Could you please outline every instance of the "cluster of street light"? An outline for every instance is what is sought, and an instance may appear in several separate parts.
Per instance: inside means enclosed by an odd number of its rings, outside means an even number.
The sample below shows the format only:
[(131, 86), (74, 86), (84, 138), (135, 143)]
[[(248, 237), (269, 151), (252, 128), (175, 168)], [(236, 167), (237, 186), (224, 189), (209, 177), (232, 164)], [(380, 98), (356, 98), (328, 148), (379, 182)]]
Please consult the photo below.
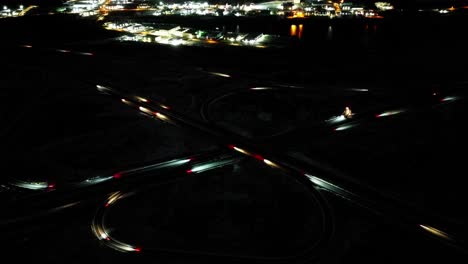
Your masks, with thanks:
[(4, 5), (2, 9), (0, 11), (0, 18), (14, 17), (18, 17), (23, 16), (28, 12), (33, 9), (39, 7), (35, 5), (30, 5), (25, 8), (24, 5), (20, 5), (16, 8), (11, 8), (5, 5)]
[[(337, 2), (316, 0), (307, 2), (295, 0), (290, 2), (286, 1), (269, 1), (258, 3), (214, 3), (191, 1), (181, 3), (167, 2), (138, 2), (130, 0), (74, 0), (66, 2), (59, 10), (63, 12), (74, 13), (78, 13), (87, 16), (102, 14), (117, 11), (134, 11), (147, 12), (155, 16), (169, 15), (194, 16), (192, 15), (205, 16), (240, 16), (263, 15), (270, 15), (292, 17), (326, 16), (330, 17), (351, 16), (363, 16), (372, 17), (377, 16), (378, 11), (356, 3), (344, 3), (344, 1)], [(379, 2), (375, 9), (382, 10), (394, 9), (388, 2)]]
[(173, 46), (186, 45), (203, 45), (207, 46), (215, 44), (240, 45), (263, 48), (267, 45), (272, 36), (261, 33), (243, 33), (238, 30), (235, 32), (227, 32), (224, 30), (200, 30), (188, 27), (182, 27), (177, 25), (157, 24), (148, 24), (144, 25), (139, 23), (129, 22), (107, 22), (102, 25), (108, 30), (112, 30), (127, 33), (117, 39), (121, 41), (132, 41), (163, 44), (168, 44)]

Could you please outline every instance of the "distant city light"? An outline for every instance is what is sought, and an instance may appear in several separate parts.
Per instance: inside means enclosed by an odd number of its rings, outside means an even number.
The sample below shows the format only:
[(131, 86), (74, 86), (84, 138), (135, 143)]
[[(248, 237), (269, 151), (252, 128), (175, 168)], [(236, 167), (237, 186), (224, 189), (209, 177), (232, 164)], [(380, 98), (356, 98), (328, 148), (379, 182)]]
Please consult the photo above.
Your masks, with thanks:
[[(156, 16), (169, 16), (176, 15), (185, 16), (189, 15), (206, 16), (251, 16), (256, 14), (278, 16), (285, 16), (287, 12), (291, 12), (293, 17), (297, 18), (317, 16), (340, 17), (364, 15), (371, 18), (376, 18), (380, 15), (374, 10), (369, 9), (358, 3), (346, 3), (342, 2), (331, 4), (325, 1), (315, 3), (312, 7), (310, 3), (295, 0), (289, 4), (275, 2), (267, 2), (252, 4), (223, 5), (188, 1), (179, 3), (153, 2), (140, 3), (135, 7), (130, 8), (126, 5), (134, 2), (133, 0), (125, 1), (81, 1), (69, 0), (57, 8), (57, 12), (78, 14), (82, 16), (96, 16), (96, 20), (105, 20), (110, 12), (145, 11), (151, 10), (152, 14)], [(254, 47), (262, 48), (269, 47), (268, 43), (259, 43), (270, 41), (266, 34), (260, 33), (256, 35), (251, 33), (240, 33), (238, 25), (234, 32), (230, 32), (223, 28), (210, 31), (206, 30), (196, 33), (197, 29), (178, 26), (172, 29), (162, 29), (155, 25), (148, 24), (144, 25), (134, 22), (108, 21), (103, 24), (106, 29), (130, 33), (119, 38), (122, 41), (132, 41), (161, 44), (175, 46), (186, 45), (217, 44), (217, 43), (236, 46), (248, 45)], [(290, 32), (291, 36), (303, 37), (304, 24), (291, 25)], [(386, 10), (392, 6), (385, 2), (376, 2), (377, 6), (382, 7), (378, 10)]]

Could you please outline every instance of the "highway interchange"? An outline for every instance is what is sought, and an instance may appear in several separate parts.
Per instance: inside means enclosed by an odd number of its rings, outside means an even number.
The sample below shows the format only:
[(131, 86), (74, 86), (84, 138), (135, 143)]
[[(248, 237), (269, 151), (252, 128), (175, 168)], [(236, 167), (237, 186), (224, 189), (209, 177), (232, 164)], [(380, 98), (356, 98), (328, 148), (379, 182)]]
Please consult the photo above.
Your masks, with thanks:
[[(209, 150), (187, 152), (135, 166), (126, 165), (114, 171), (109, 170), (107, 175), (89, 175), (85, 178), (70, 180), (58, 177), (33, 182), (11, 174), (9, 182), (2, 185), (6, 189), (17, 188), (27, 190), (22, 197), (9, 200), (7, 191), (2, 218), (0, 222), (2, 230), (33, 221), (38, 217), (78, 208), (83, 204), (92, 204), (96, 210), (93, 214), (88, 226), (95, 238), (96, 242), (114, 250), (138, 254), (177, 254), (226, 260), (269, 263), (277, 262), (284, 263), (301, 262), (315, 258), (323, 253), (322, 249), (330, 241), (335, 229), (336, 216), (330, 208), (329, 195), (380, 217), (406, 231), (432, 239), (434, 243), (442, 243), (463, 256), (467, 250), (466, 233), (463, 226), (454, 225), (451, 220), (430, 211), (417, 207), (336, 169), (312, 158), (305, 162), (289, 153), (283, 144), (290, 137), (298, 136), (303, 130), (311, 138), (328, 137), (387, 119), (397, 118), (427, 109), (437, 109), (466, 104), (464, 91), (460, 89), (422, 89), (422, 93), (417, 92), (416, 101), (357, 108), (350, 119), (341, 115), (345, 106), (324, 111), (324, 116), (304, 123), (293, 123), (293, 127), (286, 131), (281, 130), (274, 136), (267, 136), (260, 139), (253, 137), (245, 137), (212, 119), (213, 115), (210, 110), (218, 102), (226, 98), (242, 95), (247, 97), (257, 93), (292, 91), (315, 94), (317, 90), (299, 85), (255, 78), (242, 73), (238, 74), (216, 70), (208, 70), (204, 67), (185, 65), (186, 69), (209, 78), (220, 79), (222, 83), (230, 83), (202, 104), (194, 104), (199, 111), (190, 111), (185, 97), (171, 105), (170, 98), (163, 94), (139, 92), (126, 84), (118, 81), (100, 80), (100, 74), (90, 75), (83, 83), (94, 90), (97, 96), (113, 101), (122, 108), (128, 108), (130, 112), (164, 125), (206, 136), (215, 147)], [(161, 184), (212, 173), (227, 167), (232, 167), (246, 162), (253, 163), (274, 173), (285, 175), (304, 187), (318, 206), (322, 225), (317, 239), (308, 247), (292, 256), (271, 257), (252, 254), (233, 254), (196, 250), (155, 247), (138, 242), (129, 242), (113, 235), (113, 231), (106, 226), (106, 217), (122, 202)], [(33, 43), (21, 43), (7, 47), (16, 54), (27, 52), (26, 58), (35, 52), (39, 58), (52, 57), (55, 62), (67, 61), (69, 56), (74, 56), (74, 63), (104, 65), (109, 61), (121, 60), (111, 52), (103, 55), (89, 48), (70, 48), (37, 46)], [(337, 94), (352, 94), (357, 97), (366, 96), (373, 90), (353, 88), (337, 88)], [(68, 72), (57, 64), (51, 63), (49, 71)], [(74, 66), (84, 73), (90, 73), (89, 69)], [(39, 62), (35, 61), (28, 67), (37, 68), (42, 66), (33, 66)]]

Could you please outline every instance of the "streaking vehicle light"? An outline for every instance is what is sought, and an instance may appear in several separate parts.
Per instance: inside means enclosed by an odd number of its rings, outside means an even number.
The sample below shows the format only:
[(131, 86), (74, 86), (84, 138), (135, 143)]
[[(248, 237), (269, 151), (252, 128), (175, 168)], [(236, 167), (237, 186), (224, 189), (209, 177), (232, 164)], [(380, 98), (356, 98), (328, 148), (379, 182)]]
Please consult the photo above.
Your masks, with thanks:
[(446, 233), (436, 228), (426, 225), (424, 225), (420, 224), (419, 226), (424, 230), (434, 235), (447, 240), (452, 240), (452, 238)]
[(169, 121), (169, 118), (166, 116), (160, 113), (157, 113), (156, 111), (155, 116), (159, 119), (165, 121)]
[(267, 165), (274, 168), (279, 168), (281, 167), (277, 164), (267, 159), (263, 159), (263, 162)]
[(346, 124), (341, 126), (340, 126), (334, 129), (335, 131), (339, 131), (346, 130), (355, 126), (357, 125), (355, 124)]
[(329, 189), (342, 190), (341, 188), (333, 184), (326, 181), (315, 176), (309, 175), (310, 174), (305, 174), (309, 179), (310, 181), (317, 185), (326, 189)]
[(114, 239), (110, 239), (107, 245), (112, 248), (122, 252), (140, 252), (141, 250), (141, 248), (135, 247), (131, 245), (124, 243)]
[(232, 145), (228, 146), (236, 151), (241, 153), (247, 155), (251, 156), (251, 152), (250, 154), (249, 152), (245, 150)]
[(357, 88), (351, 88), (348, 90), (359, 92), (368, 92), (369, 90), (370, 89), (365, 89), (361, 88), (363, 89)]
[(142, 97), (136, 96), (135, 96), (137, 99), (138, 100), (142, 102), (148, 103), (147, 102), (149, 101), (147, 99)]
[(220, 76), (218, 77), (230, 78), (231, 76), (227, 74), (216, 72), (207, 72), (213, 75)]
[[(98, 216), (95, 216), (92, 222), (91, 227), (93, 233), (98, 239), (103, 241), (105, 245), (116, 250), (123, 252), (140, 252), (142, 247), (137, 247), (120, 241), (110, 236), (109, 232), (106, 228), (104, 224), (104, 214), (106, 213), (102, 209), (101, 212)], [(105, 206), (106, 207), (117, 200), (134, 194), (130, 193), (123, 194), (118, 191), (113, 193), (109, 196), (108, 201)]]
[(112, 89), (101, 85), (96, 85), (96, 88), (100, 91), (108, 91)]
[(81, 182), (81, 185), (91, 185), (101, 183), (112, 179), (114, 177), (112, 176), (97, 176), (84, 180), (86, 181)]
[(150, 110), (144, 107), (140, 106), (139, 109), (140, 111), (147, 114), (151, 116), (153, 115), (153, 112)]
[(236, 151), (241, 153), (252, 157), (258, 160), (262, 161), (267, 165), (274, 168), (279, 168), (281, 167), (277, 164), (269, 160), (264, 158), (260, 155), (251, 153), (245, 150), (240, 148), (233, 145), (229, 145), (228, 147)]
[(15, 181), (11, 183), (13, 185), (21, 188), (33, 190), (40, 190), (49, 188), (49, 184), (46, 182), (31, 182), (19, 181)]
[(274, 88), (269, 87), (252, 87), (254, 88), (250, 88), (250, 90), (270, 90)]
[(335, 116), (330, 118), (325, 121), (328, 123), (335, 124), (343, 122), (347, 120), (345, 116), (343, 115), (339, 115), (341, 116)]
[(340, 196), (346, 199), (352, 200), (353, 196), (355, 196), (355, 195), (336, 185), (327, 181), (312, 175), (310, 175), (306, 173), (307, 174), (304, 174), (312, 183), (323, 189)]
[(130, 195), (132, 195), (132, 193), (123, 194), (119, 191), (115, 192), (114, 192), (109, 195), (107, 202), (105, 205), (107, 207), (119, 199), (126, 197)]
[(399, 110), (387, 111), (380, 114), (377, 114), (376, 116), (377, 118), (390, 116), (399, 114), (405, 112), (405, 110), (401, 109)]
[(459, 99), (459, 97), (455, 96), (447, 96), (443, 98), (442, 97), (441, 102), (445, 102), (454, 101)]
[(93, 56), (94, 54), (90, 52), (77, 52), (78, 54), (86, 56)]
[(146, 172), (151, 170), (163, 168), (180, 166), (187, 163), (191, 161), (191, 159), (174, 159), (176, 160), (172, 160), (160, 163), (145, 166), (133, 169), (122, 171), (114, 174), (112, 178), (120, 178), (120, 177), (129, 175), (137, 173)]
[(227, 160), (212, 162), (195, 166), (186, 172), (188, 173), (199, 173), (217, 168), (232, 164), (238, 162), (239, 159), (229, 159)]

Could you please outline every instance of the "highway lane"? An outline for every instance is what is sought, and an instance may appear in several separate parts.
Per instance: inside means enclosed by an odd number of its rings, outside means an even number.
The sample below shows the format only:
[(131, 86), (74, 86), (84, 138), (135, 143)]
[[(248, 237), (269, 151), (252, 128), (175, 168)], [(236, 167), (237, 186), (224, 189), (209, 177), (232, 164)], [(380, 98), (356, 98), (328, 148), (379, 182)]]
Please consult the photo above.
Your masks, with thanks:
[[(260, 100), (268, 100), (272, 97), (280, 95), (284, 96), (286, 101), (289, 99), (292, 108), (285, 111), (290, 120), (283, 121), (290, 123), (288, 127), (275, 132), (271, 134), (251, 136), (256, 142), (263, 141), (274, 143), (288, 142), (287, 138), (292, 134), (305, 128), (311, 138), (327, 134), (331, 131), (341, 131), (350, 128), (359, 124), (360, 120), (364, 120), (368, 119), (374, 115), (381, 117), (399, 114), (406, 110), (402, 107), (392, 111), (383, 111), (396, 108), (392, 104), (390, 98), (387, 98), (387, 102), (380, 102), (377, 106), (375, 101), (383, 101), (383, 95), (374, 94), (373, 90), (340, 89), (331, 87), (321, 87), (321, 89), (313, 89), (309, 87), (289, 86), (278, 84), (276, 85), (236, 89), (218, 94), (207, 100), (200, 106), (200, 115), (205, 122), (209, 122), (224, 127), (227, 121), (223, 120), (223, 109), (215, 109), (215, 105), (224, 103), (228, 107), (235, 109), (236, 105), (242, 106), (245, 102), (245, 97), (254, 96)], [(303, 104), (314, 105), (303, 112), (307, 116), (300, 119), (297, 118), (301, 113), (296, 112), (294, 108), (300, 108)], [(348, 108), (349, 104), (355, 105), (359, 114), (352, 113), (348, 116), (343, 116), (342, 111)], [(238, 127), (242, 131), (246, 130), (249, 131), (250, 127)], [(321, 102), (325, 100), (330, 104), (326, 105)], [(293, 101), (300, 96), (301, 100)], [(272, 123), (281, 122), (275, 119)], [(215, 110), (217, 116), (212, 115)], [(256, 121), (252, 120), (252, 124)], [(232, 127), (236, 127), (235, 123)]]
[[(346, 176), (337, 177), (337, 172), (331, 168), (323, 167), (317, 162), (314, 167), (300, 162), (290, 157), (286, 157), (280, 153), (271, 153), (269, 149), (249, 141), (222, 128), (216, 127), (210, 124), (206, 124), (184, 116), (172, 110), (162, 108), (159, 103), (148, 100), (144, 102), (140, 101), (133, 95), (128, 95), (112, 88), (99, 85), (98, 87), (104, 87), (108, 93), (123, 101), (127, 105), (152, 114), (157, 118), (178, 123), (192, 129), (200, 130), (210, 134), (218, 139), (219, 143), (233, 150), (259, 160), (267, 165), (284, 171), (300, 180), (307, 179), (317, 186), (380, 214), (400, 225), (413, 231), (417, 231), (423, 234), (428, 235), (457, 248), (465, 252), (467, 247), (463, 233), (451, 233), (444, 230), (449, 228), (444, 219), (410, 206), (384, 194), (370, 187), (359, 183), (353, 182)], [(378, 112), (371, 116), (378, 119), (382, 113)], [(444, 97), (438, 101), (444, 103), (449, 97)]]
[[(338, 97), (346, 97), (352, 95), (345, 93), (338, 95), (335, 92), (326, 100), (331, 102), (331, 106), (323, 106), (319, 103), (321, 117), (300, 122), (296, 122), (296, 126), (288, 131), (269, 136), (250, 138), (258, 144), (263, 144), (274, 145), (276, 150), (286, 153), (292, 153), (291, 148), (293, 149), (302, 145), (301, 141), (308, 140), (315, 141), (327, 138), (331, 140), (346, 130), (365, 129), (370, 124), (385, 124), (387, 120), (394, 120), (394, 118), (400, 118), (405, 119), (416, 113), (426, 112), (429, 113), (431, 109), (443, 107), (448, 104), (455, 103), (463, 104), (464, 95), (456, 95), (457, 91), (444, 91), (426, 90), (425, 92), (417, 93), (410, 98), (406, 98), (402, 101), (388, 98), (381, 94), (373, 94), (372, 90), (351, 90), (351, 92), (360, 94), (357, 97), (364, 97), (365, 100), (360, 99), (356, 100), (349, 98), (344, 100)], [(220, 126), (224, 126), (225, 121), (219, 120), (214, 121), (209, 116), (210, 106), (228, 97), (233, 97), (239, 94), (246, 94), (260, 92), (267, 94), (270, 92), (283, 91), (293, 93), (297, 91), (308, 94), (311, 97), (317, 93), (320, 97), (320, 91), (302, 88), (290, 90), (288, 88), (271, 86), (273, 87), (256, 87), (248, 89), (239, 89), (226, 93), (220, 95), (216, 95), (202, 106), (201, 115), (205, 121)], [(331, 113), (334, 107), (335, 114), (340, 113), (334, 98), (338, 98), (337, 102), (346, 102), (359, 106), (358, 112), (346, 117), (343, 114), (339, 115), (326, 117), (326, 112)], [(227, 102), (226, 108), (232, 108), (237, 104), (235, 99)], [(216, 109), (218, 116), (223, 116), (222, 109)], [(320, 162), (323, 166), (328, 162), (322, 159)], [(363, 185), (364, 179), (360, 182), (356, 181), (357, 185)], [(316, 104), (312, 97), (311, 104)], [(344, 109), (346, 104), (342, 103), (342, 109)], [(370, 105), (365, 104), (366, 101), (370, 101)], [(249, 129), (249, 127), (241, 127), (241, 129)], [(245, 103), (238, 99), (239, 104)], [(320, 153), (316, 158), (320, 160)], [(379, 104), (374, 104), (375, 101), (379, 101)], [(397, 93), (396, 96), (404, 96)], [(364, 101), (363, 105), (359, 100)], [(291, 112), (291, 117), (295, 114)], [(292, 158), (296, 158), (292, 154)]]
[[(307, 248), (300, 251), (293, 255), (281, 256), (267, 256), (248, 254), (230, 254), (226, 252), (221, 252), (206, 250), (194, 249), (198, 246), (194, 246), (186, 245), (191, 249), (181, 249), (165, 245), (156, 247), (146, 243), (138, 243), (138, 237), (131, 240), (136, 242), (130, 242), (118, 235), (118, 231), (119, 227), (113, 226), (108, 226), (108, 222), (114, 207), (117, 206), (118, 210), (123, 210), (117, 204), (128, 198), (135, 196), (140, 196), (144, 193), (148, 194), (154, 192), (153, 189), (142, 186), (127, 192), (116, 192), (109, 195), (101, 204), (92, 222), (91, 227), (96, 238), (100, 240), (104, 245), (116, 250), (129, 253), (162, 254), (168, 253), (187, 256), (202, 256), (205, 258), (214, 258), (220, 261), (246, 261), (249, 263), (295, 263), (316, 257), (322, 254), (321, 248), (329, 246), (330, 235), (332, 237), (334, 222), (328, 204), (317, 190), (310, 183), (306, 183), (306, 192), (308, 196), (318, 208), (312, 206), (306, 208), (313, 211), (310, 213), (320, 220), (321, 225), (314, 222), (314, 227), (320, 229), (320, 235), (312, 239), (315, 242), (310, 244)], [(200, 177), (210, 177), (203, 175), (207, 172), (213, 170), (211, 176), (216, 175), (216, 169), (220, 167), (213, 166), (202, 171), (195, 170), (198, 167), (205, 167), (212, 162), (200, 164), (193, 167), (188, 175), (195, 173), (200, 173), (194, 181), (200, 180)], [(142, 229), (142, 226), (129, 225), (125, 224), (125, 229)], [(277, 178), (278, 174), (265, 176)], [(187, 221), (193, 221), (193, 219), (184, 219)], [(240, 175), (233, 175), (234, 179)], [(227, 177), (224, 173), (221, 178)], [(251, 248), (254, 253), (256, 248)], [(155, 206), (159, 205), (149, 202)], [(254, 217), (246, 215), (249, 218)], [(283, 183), (284, 184), (282, 180), (277, 180)], [(268, 167), (264, 167), (269, 171)], [(280, 243), (288, 243), (284, 241)]]
[[(192, 120), (180, 117), (174, 119), (181, 123), (205, 132), (216, 135), (225, 146), (241, 153), (249, 155), (262, 161), (266, 164), (278, 168), (289, 169), (297, 173), (297, 177), (301, 176), (305, 176), (309, 178), (310, 181), (314, 180), (316, 184), (325, 186), (324, 188), (340, 195), (348, 199), (355, 201), (357, 200), (359, 204), (380, 211), (379, 208), (386, 208), (387, 206), (380, 207), (369, 201), (374, 199), (362, 199), (362, 197), (371, 196), (373, 195), (355, 195), (361, 198), (357, 199), (353, 196), (353, 192), (349, 192), (345, 195), (341, 195), (339, 190), (344, 190), (355, 189), (353, 188), (341, 188), (337, 189), (333, 186), (341, 186), (331, 181), (323, 181), (321, 176), (317, 181), (318, 177), (312, 174), (304, 175), (302, 168), (294, 164), (301, 163), (296, 160), (288, 161), (285, 157), (284, 159), (272, 158), (268, 154), (264, 155), (259, 155), (260, 151), (254, 151), (257, 147), (250, 147), (248, 143), (244, 143), (244, 139), (234, 140), (226, 140), (226, 138), (237, 138), (229, 134), (229, 131), (221, 131), (214, 129), (201, 126)], [(417, 228), (435, 237), (439, 237), (443, 240), (450, 240), (449, 243), (458, 244), (459, 240), (451, 241), (453, 236), (452, 234), (448, 234), (440, 229), (434, 228), (430, 225), (422, 224), (427, 221), (420, 221), (420, 215), (414, 216), (410, 209), (406, 209), (411, 213), (407, 217), (411, 219), (404, 219), (403, 222), (408, 223), (410, 228)], [(178, 117), (169, 112), (163, 112), (166, 110), (160, 106), (155, 108), (158, 110), (159, 114), (158, 118), (162, 120), (171, 121), (173, 117)], [(388, 213), (387, 209), (385, 215), (396, 215), (396, 219), (400, 217), (398, 215), (406, 215), (405, 210), (401, 210), (397, 209), (395, 214), (389, 210), (390, 214)], [(320, 168), (330, 173), (323, 173), (323, 175), (330, 174), (336, 176), (334, 173), (325, 168)], [(133, 98), (128, 98), (131, 104), (135, 103)], [(390, 208), (395, 206), (392, 201), (391, 203)], [(145, 105), (139, 105), (142, 107), (148, 107)], [(232, 142), (242, 142), (238, 144)], [(439, 230), (441, 232), (435, 232), (435, 230)], [(377, 199), (381, 203), (381, 199)], [(268, 159), (263, 158), (268, 156)], [(445, 236), (440, 234), (447, 234)], [(314, 178), (308, 177), (313, 176)]]
[[(0, 221), (0, 226), (5, 227), (16, 222), (21, 222), (50, 212), (54, 212), (56, 208), (68, 208), (73, 205), (93, 200), (114, 190), (118, 190), (124, 188), (139, 186), (144, 186), (172, 180), (189, 175), (188, 170), (193, 169), (193, 173), (218, 167), (227, 165), (237, 161), (241, 157), (230, 154), (226, 156), (226, 151), (212, 151), (201, 153), (195, 153), (191, 155), (152, 164), (146, 164), (140, 167), (128, 168), (116, 171), (110, 175), (106, 176), (93, 176), (86, 180), (79, 182), (63, 182), (55, 183), (52, 187), (50, 182), (47, 187), (38, 191), (32, 191), (12, 200), (4, 199), (1, 203), (4, 209)], [(26, 183), (35, 187), (43, 187), (36, 183)], [(195, 164), (205, 164), (203, 168), (198, 168)], [(219, 161), (220, 159), (230, 161), (224, 163)], [(14, 182), (14, 185), (20, 185), (20, 182)]]

